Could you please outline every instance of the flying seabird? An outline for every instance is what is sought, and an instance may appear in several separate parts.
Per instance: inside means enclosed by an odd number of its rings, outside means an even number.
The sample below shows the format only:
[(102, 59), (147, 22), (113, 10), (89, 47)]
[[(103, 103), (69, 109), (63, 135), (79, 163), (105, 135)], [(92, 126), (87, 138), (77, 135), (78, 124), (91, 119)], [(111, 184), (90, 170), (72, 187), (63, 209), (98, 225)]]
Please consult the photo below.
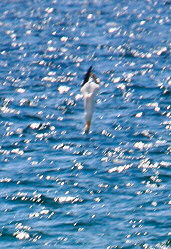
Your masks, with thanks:
[(91, 122), (94, 109), (95, 97), (100, 87), (99, 84), (100, 83), (96, 76), (92, 73), (92, 65), (88, 70), (84, 78), (84, 80), (81, 86), (81, 93), (83, 94), (84, 102), (84, 112), (86, 124), (85, 125), (85, 132), (88, 133), (90, 129)]

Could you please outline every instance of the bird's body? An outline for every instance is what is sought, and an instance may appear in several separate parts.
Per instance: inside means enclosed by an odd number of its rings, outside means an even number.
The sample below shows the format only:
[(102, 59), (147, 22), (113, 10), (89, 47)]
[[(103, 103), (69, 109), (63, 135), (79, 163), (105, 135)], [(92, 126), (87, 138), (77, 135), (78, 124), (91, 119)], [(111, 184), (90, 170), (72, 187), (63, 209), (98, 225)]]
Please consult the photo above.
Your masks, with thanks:
[(95, 97), (100, 87), (99, 86), (99, 82), (95, 75), (92, 72), (92, 67), (90, 67), (87, 73), (86, 73), (84, 81), (81, 88), (81, 91), (83, 95), (84, 101), (84, 111), (86, 123), (85, 128), (85, 132), (89, 132), (90, 127), (93, 114), (94, 110)]

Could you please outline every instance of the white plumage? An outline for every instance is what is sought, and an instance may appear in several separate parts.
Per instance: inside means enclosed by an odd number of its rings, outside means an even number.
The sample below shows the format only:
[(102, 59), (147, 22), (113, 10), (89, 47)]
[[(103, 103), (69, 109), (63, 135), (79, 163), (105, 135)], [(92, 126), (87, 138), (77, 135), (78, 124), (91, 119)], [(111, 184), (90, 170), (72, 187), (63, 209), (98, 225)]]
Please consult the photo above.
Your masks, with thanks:
[(86, 73), (84, 81), (81, 88), (81, 91), (83, 95), (84, 101), (84, 112), (86, 124), (85, 127), (85, 132), (89, 132), (90, 127), (93, 114), (94, 111), (95, 97), (99, 89), (100, 88), (98, 79), (96, 77), (92, 72), (92, 67), (90, 67), (87, 73)]

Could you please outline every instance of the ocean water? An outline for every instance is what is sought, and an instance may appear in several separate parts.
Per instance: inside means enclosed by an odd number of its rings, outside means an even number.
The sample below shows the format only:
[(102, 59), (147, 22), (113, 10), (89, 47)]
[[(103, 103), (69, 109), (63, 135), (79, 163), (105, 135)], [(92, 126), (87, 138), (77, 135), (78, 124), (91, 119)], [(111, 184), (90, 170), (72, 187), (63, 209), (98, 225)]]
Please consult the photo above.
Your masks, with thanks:
[[(171, 88), (171, 0), (72, 0), (57, 0), (51, 1), (41, 0), (5, 0), (0, 2), (0, 244), (1, 248), (57, 248), (64, 249), (87, 248), (91, 249), (136, 248), (148, 249), (171, 248)], [(84, 111), (80, 87), (87, 69), (92, 65), (101, 84), (96, 103), (90, 134), (84, 134)]]

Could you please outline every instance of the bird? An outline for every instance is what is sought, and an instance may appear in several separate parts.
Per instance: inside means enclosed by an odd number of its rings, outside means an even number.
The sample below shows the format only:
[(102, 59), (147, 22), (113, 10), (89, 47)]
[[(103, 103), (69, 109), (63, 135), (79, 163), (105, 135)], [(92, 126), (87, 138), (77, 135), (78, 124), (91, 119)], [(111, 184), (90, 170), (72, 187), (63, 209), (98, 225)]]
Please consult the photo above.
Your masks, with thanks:
[(85, 133), (89, 133), (91, 124), (91, 122), (94, 110), (95, 98), (98, 91), (100, 87), (100, 82), (99, 80), (92, 71), (94, 67), (90, 66), (86, 74), (85, 75), (84, 80), (81, 86), (81, 90), (80, 90), (83, 96), (84, 102), (84, 107), (85, 125)]

